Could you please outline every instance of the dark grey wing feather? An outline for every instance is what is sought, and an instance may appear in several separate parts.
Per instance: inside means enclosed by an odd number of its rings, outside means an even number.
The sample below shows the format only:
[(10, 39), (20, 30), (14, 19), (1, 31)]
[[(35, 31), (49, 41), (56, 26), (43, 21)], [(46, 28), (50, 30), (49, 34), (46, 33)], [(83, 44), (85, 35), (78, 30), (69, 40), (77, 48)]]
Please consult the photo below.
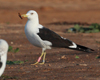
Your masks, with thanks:
[(69, 41), (71, 40), (61, 38), (59, 35), (47, 28), (43, 27), (44, 28), (39, 28), (39, 33), (37, 33), (42, 40), (46, 40), (51, 42), (52, 43), (52, 47), (58, 47), (69, 48), (67, 47), (73, 45), (72, 42), (73, 41)]

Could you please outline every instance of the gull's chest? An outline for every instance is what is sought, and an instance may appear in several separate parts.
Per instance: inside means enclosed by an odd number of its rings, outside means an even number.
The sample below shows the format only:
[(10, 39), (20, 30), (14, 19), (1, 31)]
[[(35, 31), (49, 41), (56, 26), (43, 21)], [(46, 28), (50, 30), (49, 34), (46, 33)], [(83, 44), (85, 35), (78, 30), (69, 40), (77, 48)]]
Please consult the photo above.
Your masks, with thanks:
[(36, 34), (40, 31), (39, 30), (38, 28), (30, 28), (26, 26), (25, 28), (25, 32), (26, 36), (30, 43), (31, 43), (36, 46), (40, 47), (44, 46), (43, 45), (41, 38)]

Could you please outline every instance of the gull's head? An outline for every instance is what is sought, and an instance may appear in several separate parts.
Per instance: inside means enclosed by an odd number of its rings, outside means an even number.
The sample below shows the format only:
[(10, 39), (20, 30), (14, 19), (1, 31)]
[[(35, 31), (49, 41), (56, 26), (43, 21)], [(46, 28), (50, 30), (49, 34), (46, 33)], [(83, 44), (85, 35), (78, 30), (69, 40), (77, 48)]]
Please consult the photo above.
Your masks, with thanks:
[(32, 10), (28, 11), (26, 14), (22, 14), (21, 17), (23, 17), (21, 18), (26, 17), (30, 20), (38, 18), (38, 15), (36, 11)]

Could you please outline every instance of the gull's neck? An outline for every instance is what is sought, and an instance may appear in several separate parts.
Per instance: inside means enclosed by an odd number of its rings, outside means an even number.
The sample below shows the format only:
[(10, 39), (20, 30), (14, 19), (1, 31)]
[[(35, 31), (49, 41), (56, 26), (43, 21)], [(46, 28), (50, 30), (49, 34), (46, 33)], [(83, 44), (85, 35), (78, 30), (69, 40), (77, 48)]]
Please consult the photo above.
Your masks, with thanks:
[[(29, 19), (28, 18), (27, 24), (30, 25), (30, 28), (32, 24), (32, 27), (34, 27), (38, 25), (39, 25), (39, 21), (38, 16), (33, 17), (35, 18)], [(28, 27), (29, 27), (29, 26), (28, 25)]]
[(39, 24), (39, 22), (38, 18), (34, 19), (28, 19), (28, 21), (34, 23), (35, 24)]

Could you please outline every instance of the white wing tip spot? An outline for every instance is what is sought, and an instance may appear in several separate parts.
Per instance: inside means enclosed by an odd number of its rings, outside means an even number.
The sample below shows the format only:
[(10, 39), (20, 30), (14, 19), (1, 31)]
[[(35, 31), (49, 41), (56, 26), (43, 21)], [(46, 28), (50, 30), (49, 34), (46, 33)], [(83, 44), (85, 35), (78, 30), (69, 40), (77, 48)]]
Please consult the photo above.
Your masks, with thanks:
[(66, 38), (61, 37), (61, 38), (66, 40)]
[(77, 45), (73, 42), (71, 43), (74, 45), (70, 46), (68, 47), (70, 48), (77, 48)]

